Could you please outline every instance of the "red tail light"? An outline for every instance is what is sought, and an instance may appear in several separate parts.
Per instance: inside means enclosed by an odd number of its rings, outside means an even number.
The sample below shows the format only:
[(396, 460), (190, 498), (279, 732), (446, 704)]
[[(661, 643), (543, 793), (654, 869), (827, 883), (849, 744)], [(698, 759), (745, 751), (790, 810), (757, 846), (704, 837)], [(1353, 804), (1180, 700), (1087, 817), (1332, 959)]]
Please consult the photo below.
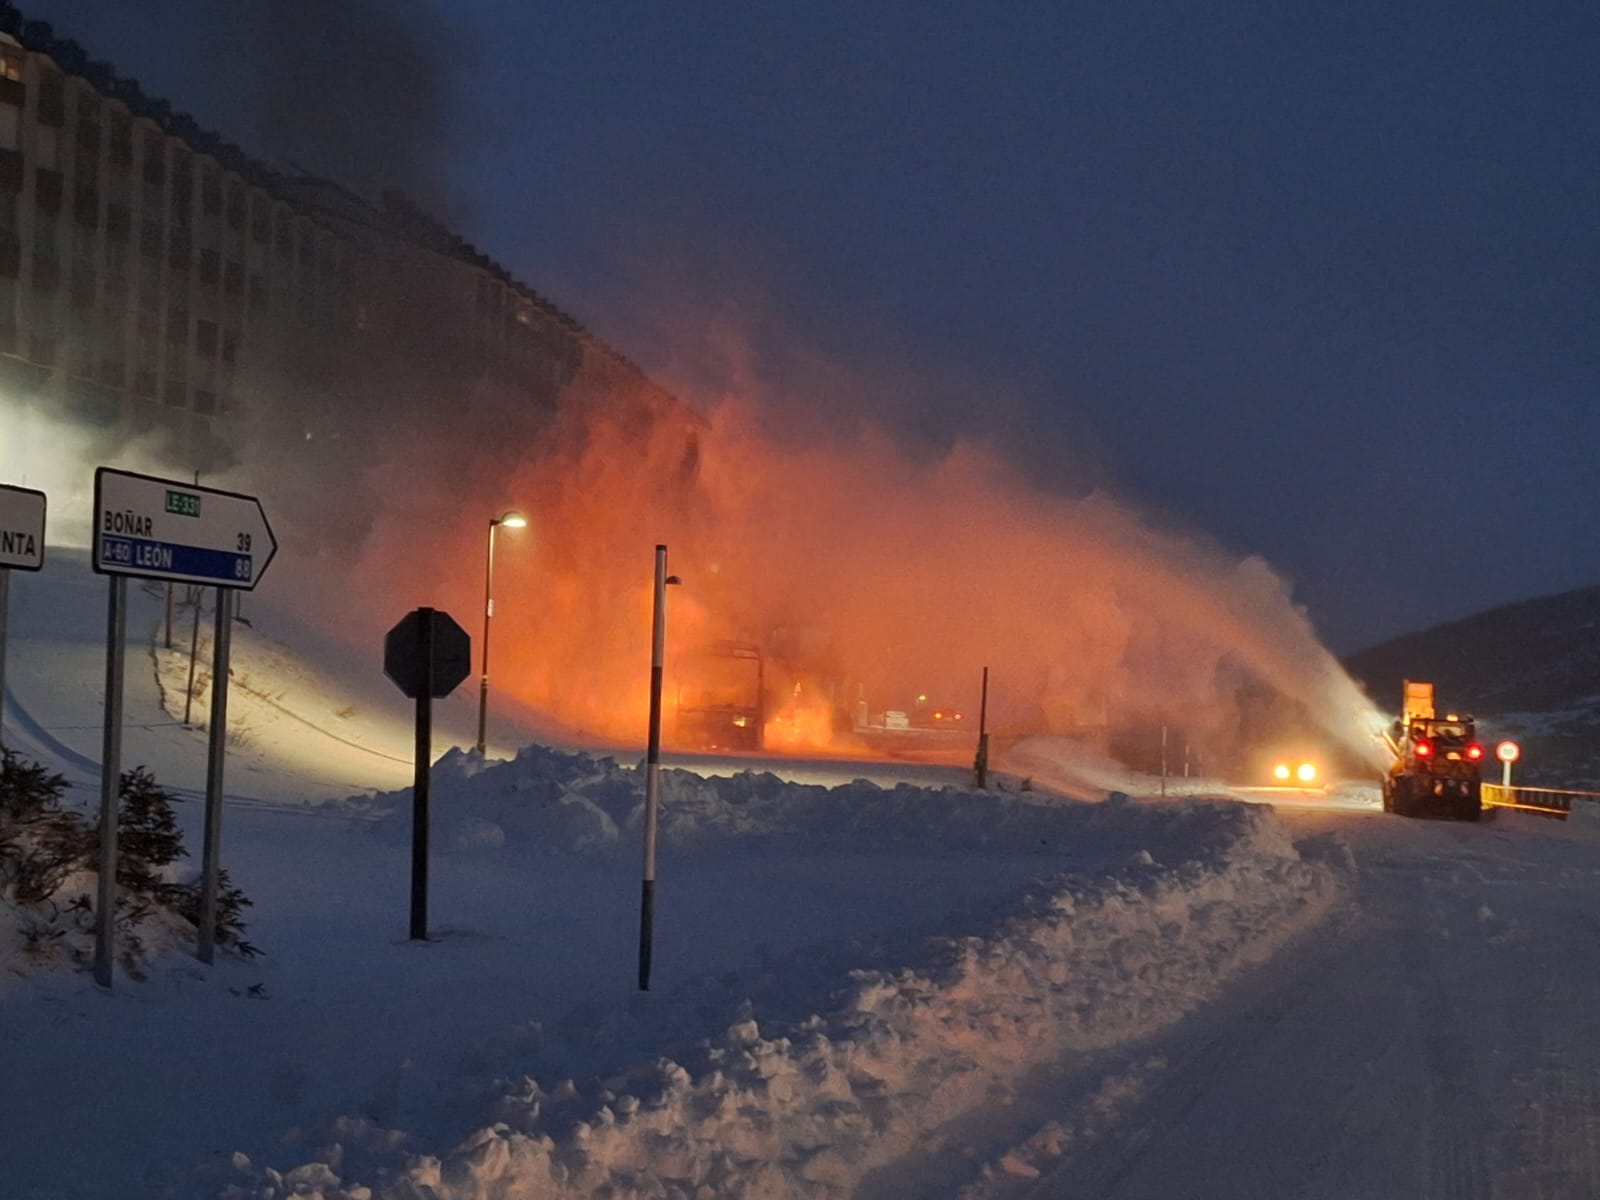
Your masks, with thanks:
[(1432, 756), (1434, 752), (1434, 747), (1432, 741), (1425, 739), (1420, 739), (1415, 742), (1414, 751), (1415, 755), (1419, 758), (1428, 758)]
[(1480, 761), (1483, 757), (1484, 751), (1481, 744), (1475, 742), (1468, 745), (1466, 752), (1467, 759), (1471, 761)]

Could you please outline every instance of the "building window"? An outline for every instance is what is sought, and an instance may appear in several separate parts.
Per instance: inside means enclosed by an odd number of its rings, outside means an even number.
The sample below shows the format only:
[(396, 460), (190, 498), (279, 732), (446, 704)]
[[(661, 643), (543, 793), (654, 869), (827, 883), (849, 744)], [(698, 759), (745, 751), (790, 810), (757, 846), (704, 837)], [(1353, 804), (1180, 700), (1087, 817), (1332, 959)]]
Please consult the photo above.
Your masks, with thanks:
[(74, 200), (74, 221), (80, 227), (87, 229), (97, 228), (99, 217), (99, 193), (92, 185), (77, 187)]
[(108, 280), (108, 288), (119, 292), (125, 289), (127, 265), (127, 247), (124, 241), (107, 240), (105, 248), (105, 257)]
[(220, 359), (225, 370), (233, 368), (237, 362), (239, 343), (239, 332), (231, 330), (224, 330), (222, 334)]
[(47, 259), (52, 263), (56, 261), (57, 249), (57, 221), (54, 214), (43, 211), (36, 211), (34, 219), (34, 246), (37, 257)]
[(216, 395), (213, 391), (198, 389), (194, 392), (194, 410), (197, 414), (210, 416), (216, 412)]
[(193, 187), (192, 159), (187, 151), (175, 148), (173, 152), (170, 191), (170, 208), (172, 224), (188, 226), (191, 218)]
[(164, 184), (166, 176), (166, 167), (165, 158), (166, 146), (164, 137), (158, 131), (146, 130), (143, 139), (143, 177), (145, 182), (154, 187), (159, 187)]
[(35, 203), (39, 209), (53, 214), (61, 211), (63, 196), (63, 177), (60, 171), (41, 169), (36, 171)]
[(131, 118), (127, 113), (114, 110), (111, 114), (108, 153), (109, 160), (112, 170), (120, 173), (128, 170), (132, 164), (132, 145)]
[(182, 408), (187, 405), (187, 382), (183, 379), (168, 379), (165, 385), (163, 396), (164, 401), (168, 406)]
[(71, 344), (70, 365), (73, 375), (86, 380), (93, 380), (97, 361), (95, 330), (91, 320), (82, 324)]
[(226, 295), (234, 297), (240, 296), (243, 292), (244, 286), (244, 270), (241, 263), (229, 260), (224, 266), (223, 279), (223, 290)]
[(200, 252), (197, 271), (199, 282), (203, 285), (214, 287), (218, 282), (220, 273), (220, 256), (218, 251), (211, 249), (205, 249)]
[(93, 92), (79, 91), (76, 105), (78, 122), (76, 135), (78, 145), (87, 157), (86, 161), (92, 161), (97, 154), (101, 143), (101, 127), (98, 101)]
[(93, 310), (95, 303), (96, 279), (92, 271), (84, 270), (74, 270), (70, 292), (70, 303), (73, 309), (83, 313)]
[(230, 228), (236, 231), (243, 230), (245, 218), (245, 200), (242, 186), (236, 182), (231, 182), (227, 190), (227, 206), (226, 219)]
[(207, 216), (216, 216), (222, 212), (222, 186), (215, 169), (207, 165), (202, 172), (201, 201), (202, 213)]
[[(21, 85), (24, 79), (25, 53), (20, 47), (7, 44), (0, 47), (0, 82)], [(6, 103), (22, 103), (18, 100), (5, 100)]]
[(38, 110), (38, 124), (59, 129), (64, 123), (65, 114), (64, 93), (64, 80), (60, 74), (51, 70), (41, 70), (39, 81)]
[(212, 357), (217, 353), (218, 343), (218, 326), (213, 322), (205, 320), (199, 320), (196, 324), (196, 349), (198, 354), (207, 357)]

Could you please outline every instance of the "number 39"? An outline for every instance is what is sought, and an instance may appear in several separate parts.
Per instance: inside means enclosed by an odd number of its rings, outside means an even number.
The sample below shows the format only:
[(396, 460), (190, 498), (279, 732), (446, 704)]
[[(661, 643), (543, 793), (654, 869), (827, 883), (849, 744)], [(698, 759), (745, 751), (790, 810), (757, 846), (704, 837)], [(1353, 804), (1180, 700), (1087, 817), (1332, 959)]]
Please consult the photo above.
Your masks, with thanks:
[(247, 533), (239, 533), (237, 537), (237, 542), (236, 549), (240, 552), (245, 553), (249, 553), (251, 549), (251, 534)]

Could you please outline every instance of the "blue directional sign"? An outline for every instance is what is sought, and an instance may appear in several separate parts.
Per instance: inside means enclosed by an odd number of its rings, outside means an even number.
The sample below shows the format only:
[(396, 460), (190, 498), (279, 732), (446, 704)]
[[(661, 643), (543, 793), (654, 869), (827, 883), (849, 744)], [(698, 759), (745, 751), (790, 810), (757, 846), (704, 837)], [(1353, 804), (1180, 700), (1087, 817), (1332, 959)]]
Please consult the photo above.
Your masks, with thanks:
[(97, 572), (250, 590), (258, 583), (276, 551), (276, 543), (257, 498), (241, 494), (101, 467), (96, 470), (92, 565)]

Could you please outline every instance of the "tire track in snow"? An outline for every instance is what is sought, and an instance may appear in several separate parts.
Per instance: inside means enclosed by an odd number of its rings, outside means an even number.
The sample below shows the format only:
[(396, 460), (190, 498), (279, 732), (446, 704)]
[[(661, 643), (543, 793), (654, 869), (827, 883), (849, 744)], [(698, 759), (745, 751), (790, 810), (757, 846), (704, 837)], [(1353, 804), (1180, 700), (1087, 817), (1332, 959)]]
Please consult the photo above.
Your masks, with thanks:
[(1512, 1080), (1520, 1101), (1513, 1110), (1517, 1121), (1503, 1138), (1510, 1166), (1496, 1194), (1508, 1200), (1559, 1200), (1600, 1195), (1600, 1071), (1589, 1048), (1600, 1034), (1592, 1002), (1593, 979), (1583, 969), (1589, 949), (1600, 937), (1600, 923), (1590, 918), (1569, 920), (1554, 951), (1539, 964), (1540, 977), (1534, 1002), (1507, 1019), (1538, 1024), (1537, 1048), (1530, 1061)]
[(1428, 1200), (1487, 1200), (1493, 1193), (1485, 1145), (1488, 1105), (1478, 1081), (1477, 1056), (1470, 1040), (1463, 1034), (1455, 1014), (1458, 997), (1452, 994), (1429, 963), (1427, 948), (1415, 928), (1407, 927), (1395, 931), (1396, 954), (1404, 969), (1411, 1019), (1416, 1024), (1425, 1067), (1424, 1143)]
[[(963, 1200), (1062, 1200), (1067, 1197), (1108, 1197), (1120, 1194), (1119, 1189), (1140, 1167), (1146, 1154), (1162, 1145), (1162, 1133), (1179, 1127), (1212, 1097), (1216, 1085), (1240, 1072), (1276, 1028), (1304, 1008), (1352, 953), (1347, 929), (1323, 926), (1283, 949), (1220, 999), (1154, 1040), (1101, 1063), (1090, 1086), (1073, 1097), (1043, 1095), (1029, 1100), (1025, 1107), (1037, 1112), (1070, 1112), (1041, 1127), (1014, 1152), (993, 1158), (984, 1176), (959, 1193)], [(1054, 1143), (1054, 1153), (1044, 1162), (1027, 1153), (1028, 1143)], [(1060, 1068), (1081, 1081), (1085, 1065), (1069, 1068)]]

